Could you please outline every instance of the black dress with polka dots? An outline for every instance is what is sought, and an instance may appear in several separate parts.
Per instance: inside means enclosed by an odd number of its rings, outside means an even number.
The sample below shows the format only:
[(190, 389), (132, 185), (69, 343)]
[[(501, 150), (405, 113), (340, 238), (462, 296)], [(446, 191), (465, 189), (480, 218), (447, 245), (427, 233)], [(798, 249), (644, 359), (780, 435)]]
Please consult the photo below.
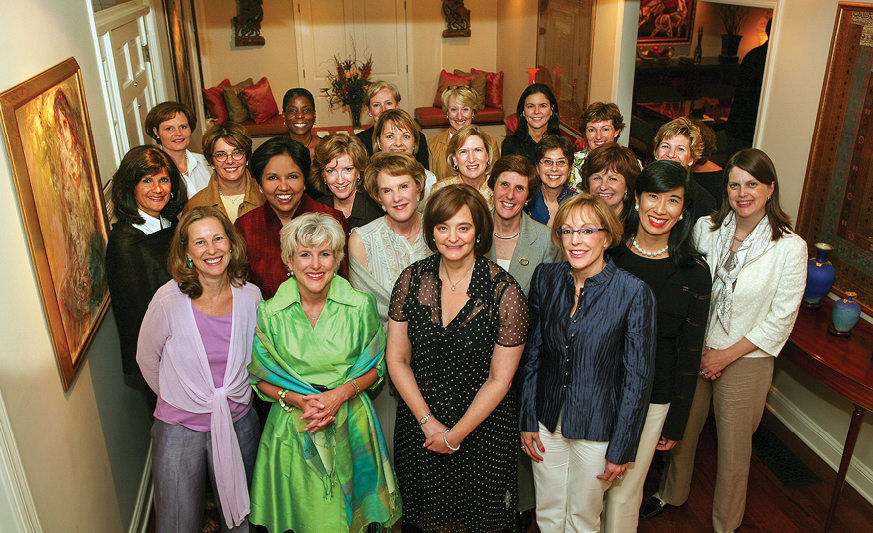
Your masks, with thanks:
[[(469, 300), (447, 326), (442, 325), (440, 265), (440, 254), (435, 254), (412, 265), (403, 271), (394, 287), (389, 314), (394, 321), (408, 321), (408, 334), (412, 347), (411, 366), (419, 388), (434, 417), (450, 429), (459, 421), (488, 377), (495, 344), (509, 347), (522, 345), (526, 338), (528, 318), (527, 304), (520, 286), (501, 267), (482, 257), (477, 258), (467, 293)], [(514, 529), (517, 494), (517, 453), (519, 442), (515, 391), (510, 391), (488, 417), (463, 441), (460, 451), (450, 454), (439, 454), (423, 448), (425, 437), (410, 409), (401, 398), (398, 405), (395, 436), (395, 466), (403, 500), (404, 524), (411, 524), (424, 531), (490, 533)]]

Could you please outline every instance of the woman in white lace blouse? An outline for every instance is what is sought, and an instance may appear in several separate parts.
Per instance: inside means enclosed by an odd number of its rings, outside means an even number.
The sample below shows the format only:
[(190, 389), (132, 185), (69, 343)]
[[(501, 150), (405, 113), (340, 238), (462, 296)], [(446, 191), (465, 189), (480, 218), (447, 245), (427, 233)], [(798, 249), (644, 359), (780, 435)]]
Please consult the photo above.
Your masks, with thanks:
[[(422, 199), (425, 185), (425, 169), (413, 156), (405, 152), (375, 152), (364, 174), (364, 189), (386, 210), (386, 215), (366, 225), (352, 230), (348, 242), (350, 257), (350, 282), (355, 289), (373, 294), (376, 299), (378, 312), (383, 325), (387, 329), (388, 305), (395, 282), (402, 271), (411, 264), (431, 254), (422, 234), (422, 218), (417, 209), (418, 202)], [(394, 387), (382, 384), (373, 403), (380, 420), (389, 450), (393, 457), (393, 443), (394, 423), (397, 400), (388, 391)]]

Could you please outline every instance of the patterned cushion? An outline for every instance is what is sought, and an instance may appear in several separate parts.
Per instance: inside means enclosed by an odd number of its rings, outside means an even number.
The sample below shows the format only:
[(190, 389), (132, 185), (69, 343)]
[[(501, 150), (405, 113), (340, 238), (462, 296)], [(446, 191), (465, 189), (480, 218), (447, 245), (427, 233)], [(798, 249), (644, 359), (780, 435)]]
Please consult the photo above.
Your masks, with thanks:
[(250, 116), (244, 101), (239, 94), (242, 88), (253, 85), (252, 77), (238, 84), (223, 88), (223, 92), (225, 103), (230, 120), (238, 123), (247, 120)]

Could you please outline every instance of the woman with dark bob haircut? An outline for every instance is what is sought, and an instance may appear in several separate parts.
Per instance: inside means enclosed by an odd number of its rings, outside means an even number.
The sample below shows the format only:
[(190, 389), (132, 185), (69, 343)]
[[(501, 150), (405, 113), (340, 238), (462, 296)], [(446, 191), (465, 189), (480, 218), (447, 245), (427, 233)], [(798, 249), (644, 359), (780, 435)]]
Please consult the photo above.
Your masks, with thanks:
[(540, 83), (534, 83), (525, 88), (518, 101), (516, 115), (518, 119), (517, 127), (513, 133), (505, 137), (501, 147), (501, 155), (510, 155), (518, 153), (526, 156), (533, 164), (537, 164), (534, 155), (536, 144), (547, 135), (561, 135), (558, 103), (552, 91), (547, 85)]
[(290, 138), (302, 144), (310, 152), (310, 158), (314, 157), (314, 150), (320, 139), (311, 132), (316, 120), (316, 109), (313, 94), (305, 88), (292, 88), (286, 92), (283, 98), (282, 111), (285, 125), (288, 129)]
[(170, 156), (159, 148), (152, 146), (140, 146), (132, 149), (126, 154), (112, 179), (111, 196), (117, 221), (110, 232), (106, 250), (106, 275), (121, 346), (122, 368), (127, 384), (144, 392), (153, 411), (155, 398), (143, 380), (135, 359), (140, 325), (155, 291), (170, 279), (166, 264), (168, 252), (179, 214), (187, 201), (185, 184)]
[(592, 150), (587, 156), (585, 162), (580, 171), (580, 184), (581, 190), (601, 197), (623, 221), (635, 204), (634, 193), (634, 181), (642, 169), (641, 164), (632, 150), (614, 143), (607, 143)]
[(249, 487), (252, 480), (260, 430), (257, 416), (251, 408), (252, 396), (248, 368), (251, 359), (260, 293), (256, 287), (244, 281), (248, 271), (245, 243), (224, 213), (214, 207), (202, 206), (191, 210), (182, 217), (172, 242), (168, 260), (169, 272), (174, 277), (156, 292), (146, 314), (139, 338), (136, 358), (146, 381), (158, 397), (151, 433), (154, 453), (152, 467), (158, 533), (197, 531), (203, 512), (206, 481), (211, 479), (222, 521), (222, 532), (249, 532)]
[[(272, 298), (282, 283), (288, 279), (289, 273), (281, 257), (280, 230), (287, 223), (304, 213), (317, 212), (328, 214), (337, 220), (347, 232), (348, 227), (342, 214), (337, 210), (315, 201), (306, 192), (306, 178), (310, 171), (309, 152), (304, 145), (286, 136), (278, 136), (265, 141), (252, 155), (251, 169), (254, 180), (265, 198), (265, 203), (238, 218), (235, 224), (248, 245), (251, 269), (250, 281), (260, 288), (264, 299)], [(340, 275), (348, 277), (347, 261), (343, 261), (340, 267)], [(257, 403), (259, 409), (263, 406)]]
[(607, 143), (616, 143), (625, 126), (621, 112), (615, 103), (593, 102), (583, 113), (581, 123), (585, 125), (584, 130), (587, 146), (582, 150), (575, 153), (575, 159), (570, 182), (571, 188), (578, 191), (588, 190), (582, 185), (585, 177), (580, 174), (581, 168), (591, 151)]
[(525, 210), (533, 220), (550, 227), (552, 219), (560, 204), (577, 193), (569, 185), (570, 172), (573, 166), (574, 149), (571, 141), (567, 138), (560, 135), (546, 135), (536, 146), (534, 153), (534, 163), (539, 177), (540, 187), (531, 199)]
[(516, 521), (517, 485), (516, 473), (518, 442), (515, 394), (509, 393), (525, 340), (528, 320), (527, 306), (522, 290), (507, 272), (484, 256), (491, 247), (493, 228), (490, 213), (482, 196), (471, 185), (449, 185), (434, 193), (424, 211), (424, 235), (434, 255), (416, 262), (402, 272), (394, 287), (389, 312), (387, 360), (390, 375), (400, 395), (395, 432), (395, 463), (404, 509), (404, 523), (424, 531), (483, 532), (514, 530)]
[(639, 518), (638, 510), (643, 498), (643, 487), (655, 450), (670, 450), (683, 438), (696, 385), (708, 313), (711, 284), (709, 269), (692, 243), (691, 234), (694, 223), (694, 184), (687, 168), (674, 161), (655, 161), (645, 168), (635, 180), (635, 208), (628, 213), (623, 241), (612, 252), (615, 264), (646, 282), (655, 295), (657, 314), (657, 340), (652, 393), (635, 460), (629, 464), (623, 479), (614, 483), (606, 493), (601, 531), (612, 533), (636, 531)]
[(752, 436), (760, 422), (771, 385), (774, 363), (792, 331), (806, 283), (807, 247), (805, 241), (791, 231), (789, 218), (781, 208), (775, 166), (762, 150), (744, 149), (732, 155), (725, 166), (721, 207), (716, 213), (698, 220), (692, 234), (696, 246), (706, 257), (712, 271), (711, 303), (698, 378), (683, 439), (669, 453), (659, 492), (647, 500), (643, 507), (644, 518), (658, 516), (667, 505), (676, 506), (684, 504), (688, 497), (699, 435), (712, 406), (718, 430), (718, 451), (712, 515), (713, 529), (718, 532), (736, 531), (743, 522), (751, 456)]
[(189, 197), (206, 187), (210, 177), (209, 165), (203, 155), (193, 153), (188, 150), (192, 133), (196, 127), (197, 123), (196, 115), (188, 106), (174, 101), (168, 101), (157, 105), (150, 110), (145, 120), (145, 130), (146, 134), (156, 140), (161, 148), (170, 155), (186, 183)]

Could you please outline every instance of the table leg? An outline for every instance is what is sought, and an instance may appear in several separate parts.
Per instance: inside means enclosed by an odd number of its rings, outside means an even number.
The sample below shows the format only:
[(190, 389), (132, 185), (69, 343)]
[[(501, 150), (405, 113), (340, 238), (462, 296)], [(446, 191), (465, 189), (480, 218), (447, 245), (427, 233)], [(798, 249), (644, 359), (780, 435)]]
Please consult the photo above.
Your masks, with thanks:
[(846, 439), (836, 480), (823, 531), (823, 533), (827, 533), (832, 522), (840, 496), (856, 442), (865, 413), (865, 409), (855, 404), (850, 425)]

